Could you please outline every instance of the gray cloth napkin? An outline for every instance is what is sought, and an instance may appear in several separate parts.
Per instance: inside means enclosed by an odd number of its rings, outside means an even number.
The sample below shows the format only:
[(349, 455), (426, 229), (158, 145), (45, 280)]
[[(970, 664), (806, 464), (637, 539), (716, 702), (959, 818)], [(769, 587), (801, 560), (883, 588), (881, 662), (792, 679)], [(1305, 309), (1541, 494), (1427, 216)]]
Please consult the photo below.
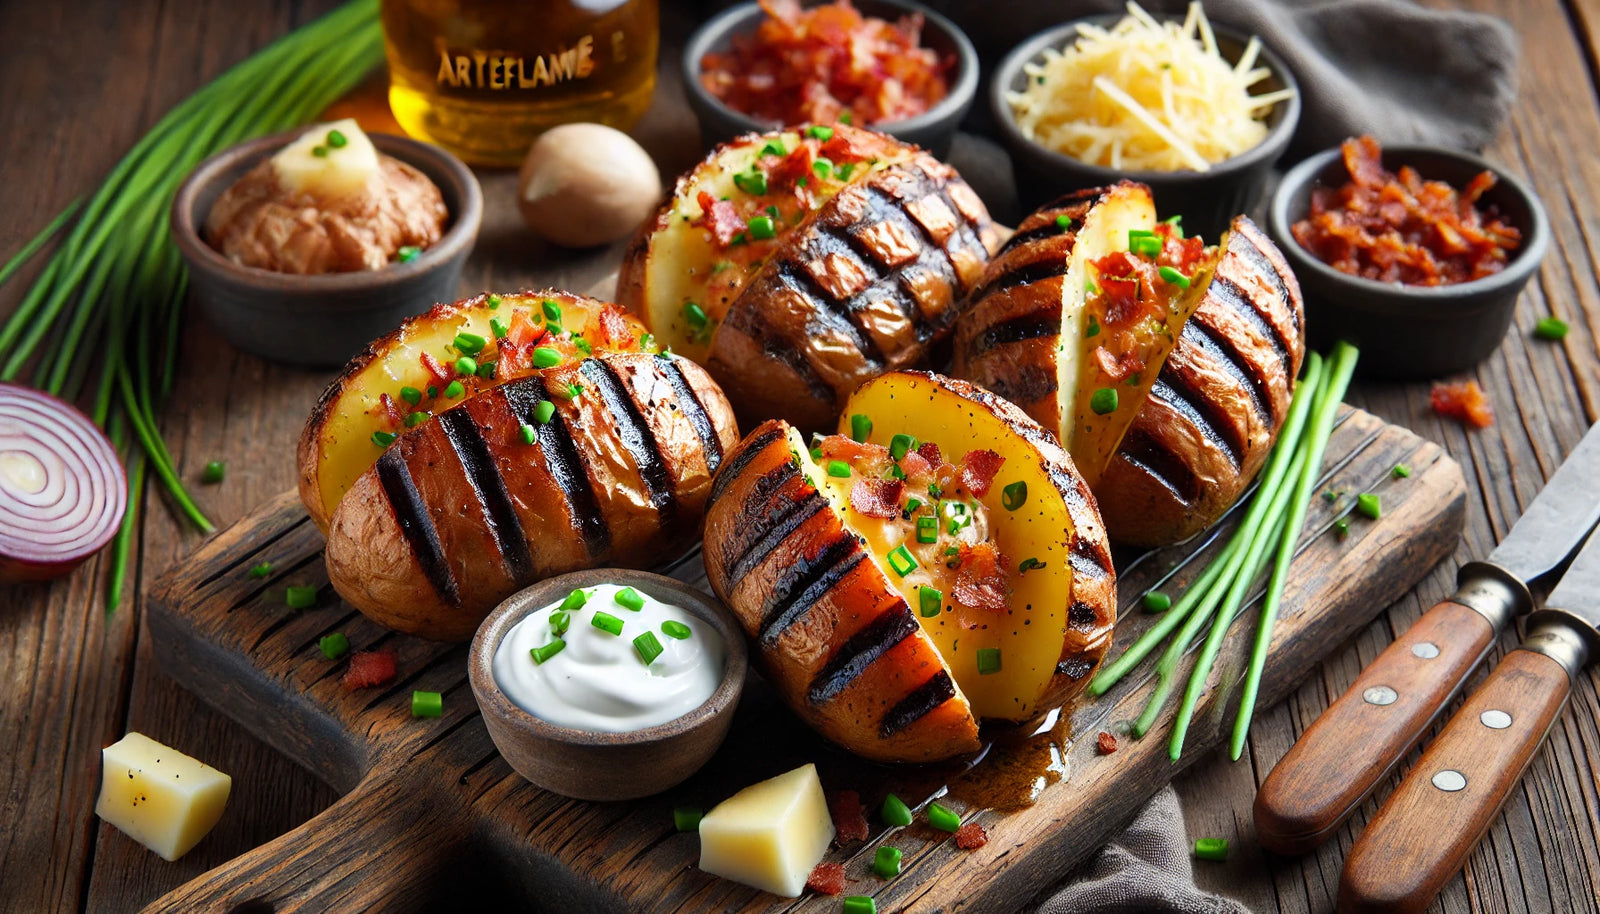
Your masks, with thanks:
[[(1482, 14), (1424, 9), (1407, 0), (1205, 0), (1204, 7), (1210, 20), (1259, 37), (1286, 60), (1299, 82), (1304, 107), (1295, 141), (1295, 149), (1304, 155), (1336, 144), (1347, 137), (1369, 132), (1385, 143), (1429, 143), (1476, 150), (1490, 142), (1504, 125), (1516, 94), (1517, 38), (1506, 22)], [(1022, 39), (1068, 18), (1123, 9), (1125, 0), (927, 0), (972, 36), (987, 69)], [(1142, 4), (1146, 9), (1181, 14), (1186, 0), (1151, 0)]]

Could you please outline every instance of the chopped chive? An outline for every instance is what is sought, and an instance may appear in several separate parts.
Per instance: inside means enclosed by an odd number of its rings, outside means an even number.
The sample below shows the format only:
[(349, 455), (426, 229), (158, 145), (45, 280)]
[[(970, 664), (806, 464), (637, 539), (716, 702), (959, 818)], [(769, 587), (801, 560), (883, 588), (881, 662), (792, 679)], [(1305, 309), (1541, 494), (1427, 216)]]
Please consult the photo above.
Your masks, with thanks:
[(350, 650), (350, 642), (347, 636), (341, 632), (335, 632), (320, 638), (318, 643), (320, 651), (327, 660), (337, 660)]
[(490, 319), (490, 325), (492, 333), (496, 339), (502, 339), (506, 337), (509, 331), (508, 325), (499, 317), (495, 316)]
[(918, 563), (903, 544), (889, 551), (887, 557), (892, 569), (902, 578), (918, 567)]
[(1375, 520), (1379, 519), (1381, 515), (1381, 502), (1379, 494), (1363, 493), (1357, 496), (1357, 510), (1362, 514), (1370, 519)]
[(408, 404), (414, 406), (418, 405), (422, 398), (422, 391), (417, 388), (409, 386), (401, 386), (399, 394), (401, 399)]
[(653, 354), (659, 351), (653, 334), (647, 332), (640, 334), (639, 344), (641, 350)]
[(1086, 337), (1093, 337), (1099, 335), (1101, 328), (1095, 316), (1091, 314), (1088, 317), (1088, 325), (1085, 334)]
[(733, 179), (736, 186), (741, 190), (754, 196), (761, 196), (767, 193), (768, 187), (765, 175), (753, 166), (748, 171), (735, 174)]
[(559, 609), (565, 611), (572, 611), (580, 608), (584, 606), (588, 599), (588, 592), (581, 589), (573, 589), (560, 605)]
[(838, 167), (836, 173), (838, 180), (843, 181), (848, 181), (853, 173), (857, 163), (847, 163)]
[(881, 817), (886, 824), (903, 827), (911, 824), (913, 818), (909, 807), (893, 793), (886, 795), (881, 808)]
[(851, 474), (850, 466), (845, 461), (839, 460), (830, 460), (826, 469), (828, 477), (839, 478), (848, 478)]
[(426, 421), (430, 417), (427, 413), (420, 411), (415, 411), (407, 415), (405, 421), (405, 425), (409, 428), (414, 427)]
[(558, 322), (562, 320), (562, 310), (559, 304), (553, 300), (549, 299), (544, 299), (541, 303), (542, 312), (546, 320)]
[(942, 487), (937, 484), (930, 484), (928, 490), (930, 495), (935, 498), (939, 498), (942, 494)]
[(490, 309), (498, 309), (503, 300), (500, 295), (491, 293), (487, 297), (487, 302)]
[(673, 809), (673, 818), (675, 829), (679, 832), (697, 832), (704, 812), (696, 807), (680, 806)]
[(437, 386), (431, 385), (427, 388), (427, 394), (429, 398), (436, 398), (439, 393)]
[[(317, 145), (312, 148), (311, 152), (313, 156), (321, 158), (327, 157), (329, 153), (329, 149), (325, 146), (321, 145)], [(402, 262), (405, 260), (405, 252), (409, 249), (404, 247), (400, 249)], [(409, 250), (415, 250), (414, 248)]]
[(1191, 280), (1176, 269), (1169, 266), (1161, 266), (1158, 270), (1158, 275), (1166, 282), (1184, 289), (1190, 288)]
[(334, 149), (346, 147), (348, 140), (344, 134), (337, 130), (330, 130), (327, 135), (325, 141), (327, 146)]
[(548, 423), (553, 417), (555, 410), (553, 402), (549, 400), (541, 400), (536, 403), (534, 410), (534, 417), (537, 423), (542, 424)]
[(1066, 232), (1071, 228), (1072, 220), (1067, 214), (1060, 214), (1055, 218), (1054, 223), (1057, 229), (1062, 232)]
[(1166, 612), (1172, 605), (1171, 598), (1166, 594), (1159, 591), (1150, 591), (1142, 596), (1142, 606), (1145, 612), (1152, 613)]
[(477, 377), (484, 379), (489, 379), (493, 377), (497, 364), (495, 360), (486, 361), (480, 362), (475, 373)]
[(806, 132), (808, 136), (825, 142), (831, 139), (834, 133), (833, 128), (820, 125), (814, 125), (807, 128)]
[(785, 146), (781, 138), (769, 141), (762, 147), (759, 153), (761, 157), (772, 155), (781, 156), (786, 155), (788, 151)]
[(914, 437), (903, 434), (897, 434), (892, 437), (889, 448), (891, 458), (896, 461), (901, 460), (910, 451), (916, 447), (917, 442)]
[(676, 640), (685, 640), (691, 637), (693, 631), (686, 624), (673, 620), (667, 620), (662, 623), (661, 630), (667, 636)]
[(946, 548), (944, 554), (947, 558), (959, 556), (959, 546), (951, 546)]
[(522, 424), (519, 429), (519, 439), (526, 445), (531, 445), (535, 443), (537, 435), (535, 428), (531, 425), (527, 424)]
[(819, 156), (812, 163), (812, 169), (819, 179), (827, 179), (833, 174), (834, 168), (833, 162), (829, 158)]
[(1412, 472), (1409, 466), (1403, 463), (1395, 464), (1392, 470), (1392, 476), (1397, 479), (1410, 477)]
[(270, 575), (273, 569), (272, 562), (262, 562), (250, 568), (248, 575), (253, 578), (264, 578)]
[(444, 396), (449, 399), (453, 399), (461, 397), (464, 393), (464, 385), (458, 380), (452, 380), (446, 387), (444, 391)]
[(210, 461), (205, 466), (201, 475), (201, 482), (207, 484), (213, 484), (220, 483), (225, 478), (226, 472), (226, 466), (225, 462), (219, 461)]
[(1004, 487), (1002, 491), (1002, 503), (1006, 510), (1015, 511), (1026, 502), (1028, 493), (1026, 481), (1019, 481)]
[(1335, 521), (1334, 527), (1335, 533), (1338, 539), (1343, 540), (1349, 535), (1349, 523), (1347, 518), (1341, 517)]
[(615, 603), (631, 611), (641, 611), (645, 603), (644, 597), (631, 587), (625, 587), (615, 593), (614, 598)]
[(862, 414), (852, 414), (851, 419), (851, 438), (859, 443), (865, 443), (871, 435), (873, 428), (873, 423), (870, 417)]
[(775, 237), (776, 231), (773, 221), (769, 216), (762, 215), (751, 218), (748, 222), (747, 226), (750, 237), (755, 240), (767, 240)]
[(850, 125), (853, 123), (852, 110), (846, 109), (841, 111), (837, 118), (838, 122), (846, 125)]
[(442, 693), (432, 691), (414, 690), (412, 697), (412, 716), (416, 718), (439, 718), (442, 713)]
[(553, 633), (557, 636), (563, 636), (570, 630), (571, 620), (570, 612), (559, 609), (551, 613), (550, 622), (550, 626)]
[(943, 593), (936, 588), (926, 585), (920, 585), (918, 594), (919, 606), (919, 612), (922, 617), (931, 618), (939, 615), (943, 605)]
[(395, 434), (379, 430), (372, 433), (371, 439), (374, 444), (380, 447), (387, 447), (395, 441), (397, 436)]
[(899, 848), (888, 846), (881, 846), (876, 849), (872, 870), (880, 878), (889, 879), (899, 875), (902, 856), (902, 852)]
[(453, 341), (453, 347), (466, 355), (475, 356), (483, 349), (487, 342), (485, 338), (479, 335), (467, 332), (459, 332)]
[(309, 585), (291, 585), (286, 588), (285, 597), (286, 605), (294, 609), (305, 609), (314, 606), (317, 600), (317, 587)]
[(904, 480), (906, 477), (904, 470), (897, 464), (890, 464), (881, 474), (883, 478), (888, 478)]
[(929, 803), (926, 811), (930, 825), (937, 829), (948, 832), (954, 832), (960, 829), (960, 817), (954, 811), (939, 803)]
[(623, 619), (602, 611), (597, 611), (590, 621), (592, 626), (616, 636), (620, 636), (624, 626)]
[(977, 672), (981, 675), (990, 675), (1001, 671), (1002, 667), (1001, 650), (997, 648), (980, 648), (976, 653), (976, 664)]
[(1195, 858), (1212, 861), (1219, 861), (1224, 860), (1228, 857), (1229, 845), (1226, 838), (1200, 838), (1195, 841), (1193, 847), (1193, 854)]
[(1537, 338), (1552, 341), (1563, 339), (1569, 332), (1569, 325), (1564, 321), (1553, 316), (1548, 316), (1537, 321), (1534, 333)]
[(1046, 567), (1044, 563), (1035, 557), (1030, 557), (1023, 560), (1019, 565), (1019, 574), (1024, 574), (1032, 570)]
[(923, 504), (921, 499), (913, 497), (908, 499), (905, 510), (908, 514), (914, 512), (920, 508)]
[(843, 899), (841, 908), (842, 914), (878, 914), (874, 899), (869, 896), (848, 896)]
[(931, 516), (918, 517), (916, 525), (917, 529), (916, 535), (917, 542), (924, 544), (929, 544), (937, 542), (938, 536), (938, 519)]
[(560, 365), (564, 359), (558, 350), (547, 347), (536, 347), (533, 354), (533, 363), (536, 368), (545, 369)]
[(634, 638), (632, 643), (637, 654), (645, 666), (649, 666), (663, 651), (663, 647), (653, 631), (647, 631)]
[(820, 460), (823, 455), (820, 447), (814, 447), (809, 450), (810, 457), (814, 460)]
[(1116, 389), (1107, 387), (1095, 390), (1091, 397), (1090, 408), (1097, 415), (1106, 415), (1115, 411), (1118, 407), (1119, 397)]
[(583, 390), (582, 386), (576, 383), (568, 383), (564, 391), (566, 398), (570, 400), (575, 400), (579, 398)]
[(562, 651), (566, 645), (565, 641), (558, 637), (548, 643), (530, 650), (530, 655), (535, 664), (541, 665)]

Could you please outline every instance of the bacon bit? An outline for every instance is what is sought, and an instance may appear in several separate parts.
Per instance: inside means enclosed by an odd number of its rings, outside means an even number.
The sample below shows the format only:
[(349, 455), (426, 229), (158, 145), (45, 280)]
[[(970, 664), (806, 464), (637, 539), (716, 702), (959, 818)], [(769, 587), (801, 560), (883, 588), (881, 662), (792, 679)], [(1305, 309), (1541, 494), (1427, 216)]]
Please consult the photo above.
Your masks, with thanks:
[(934, 468), (944, 463), (941, 450), (937, 444), (933, 442), (925, 442), (917, 449), (917, 453), (930, 463)]
[(850, 504), (855, 511), (865, 516), (884, 519), (897, 517), (900, 513), (900, 504), (904, 485), (903, 481), (863, 478), (857, 480), (851, 489)]
[(1484, 392), (1475, 380), (1456, 384), (1441, 384), (1433, 386), (1430, 397), (1432, 409), (1440, 415), (1456, 419), (1474, 428), (1486, 428), (1493, 424), (1494, 418), (1492, 409)]
[(358, 651), (351, 655), (347, 669), (342, 678), (342, 684), (348, 690), (357, 690), (386, 684), (396, 676), (397, 660), (395, 653), (389, 649), (378, 651)]
[(1005, 458), (991, 449), (968, 451), (963, 458), (960, 472), (962, 482), (968, 490), (980, 498), (987, 493), (997, 472), (1005, 462)]
[(828, 793), (828, 806), (839, 840), (865, 841), (869, 835), (869, 827), (858, 791), (852, 790), (841, 790)]
[(1424, 286), (1456, 284), (1501, 272), (1521, 241), (1521, 232), (1503, 221), (1496, 210), (1480, 211), (1475, 204), (1497, 179), (1487, 170), (1474, 177), (1460, 194), (1445, 181), (1426, 181), (1410, 166), (1391, 174), (1382, 165), (1380, 144), (1370, 135), (1344, 141), (1341, 150), (1350, 181), (1339, 188), (1320, 186), (1313, 188), (1310, 214), (1290, 229), (1296, 241), (1319, 259), (1342, 272), (1374, 280)]
[(960, 827), (956, 833), (955, 838), (958, 848), (969, 851), (983, 847), (988, 842), (988, 836), (984, 827), (975, 822), (968, 822)]
[(441, 390), (448, 384), (452, 377), (452, 372), (446, 368), (430, 353), (424, 352), (420, 356), (420, 361), (424, 369), (430, 377), (430, 382)]
[(919, 487), (924, 486), (930, 480), (936, 466), (916, 451), (909, 451), (898, 461), (902, 471), (906, 476), (906, 481)]
[(725, 249), (733, 242), (734, 238), (746, 231), (745, 221), (739, 216), (736, 208), (732, 202), (713, 198), (707, 191), (700, 191), (697, 196), (697, 201), (702, 211), (701, 216), (691, 224), (711, 230), (716, 246), (720, 249)]
[(842, 864), (835, 862), (825, 862), (818, 863), (808, 878), (806, 887), (821, 894), (836, 896), (840, 894), (846, 886), (845, 872)]
[(854, 465), (857, 461), (888, 460), (888, 449), (880, 445), (858, 442), (844, 435), (831, 435), (822, 439), (820, 446), (823, 457), (830, 459), (841, 459)]
[(1100, 731), (1097, 737), (1096, 744), (1097, 751), (1102, 755), (1108, 755), (1114, 753), (1117, 749), (1117, 740), (1115, 736), (1109, 732), (1105, 731)]
[(1145, 360), (1129, 340), (1126, 345), (1118, 347), (1128, 349), (1120, 356), (1114, 355), (1107, 346), (1096, 347), (1092, 355), (1102, 373), (1108, 378), (1115, 381), (1122, 381), (1137, 373), (1142, 372), (1146, 366)]
[(380, 395), (380, 402), (376, 408), (380, 416), (387, 420), (391, 428), (399, 429), (404, 423), (405, 413), (387, 392)]
[(762, 163), (770, 194), (777, 192), (793, 192), (803, 210), (810, 210), (812, 203), (810, 196), (800, 182), (810, 183), (816, 142), (808, 139), (802, 142), (787, 155), (780, 158), (763, 158)]
[(996, 545), (988, 541), (975, 544), (960, 543), (956, 579), (952, 589), (953, 597), (962, 605), (995, 613), (1005, 612), (1009, 588), (1006, 562)]
[(591, 344), (597, 348), (626, 349), (636, 349), (640, 343), (638, 337), (645, 329), (615, 304), (606, 303), (595, 316), (593, 323), (594, 328), (589, 334)]

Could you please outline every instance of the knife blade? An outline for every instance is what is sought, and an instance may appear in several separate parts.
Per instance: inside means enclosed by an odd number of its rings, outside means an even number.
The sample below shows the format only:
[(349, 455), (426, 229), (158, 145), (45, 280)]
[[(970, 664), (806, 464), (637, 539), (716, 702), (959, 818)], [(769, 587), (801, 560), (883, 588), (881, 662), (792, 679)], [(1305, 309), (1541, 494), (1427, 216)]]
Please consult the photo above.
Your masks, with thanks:
[[(1309, 727), (1263, 782), (1253, 807), (1260, 844), (1279, 854), (1308, 852), (1330, 837), (1411, 749), (1481, 661), (1507, 623), (1534, 605), (1527, 584), (1562, 565), (1600, 520), (1600, 422), (1591, 427), (1488, 559), (1462, 565), (1455, 594), (1431, 608), (1362, 672), (1350, 688)], [(1358, 762), (1349, 750), (1352, 745), (1362, 746)]]
[(1600, 655), (1600, 533), (1592, 534), (1540, 611), (1530, 617), (1528, 634), (1459, 710), (1367, 826), (1347, 857), (1339, 891), (1339, 911), (1422, 912), (1461, 866), (1492, 823), (1537, 752), (1568, 699), (1574, 682), (1586, 663)]

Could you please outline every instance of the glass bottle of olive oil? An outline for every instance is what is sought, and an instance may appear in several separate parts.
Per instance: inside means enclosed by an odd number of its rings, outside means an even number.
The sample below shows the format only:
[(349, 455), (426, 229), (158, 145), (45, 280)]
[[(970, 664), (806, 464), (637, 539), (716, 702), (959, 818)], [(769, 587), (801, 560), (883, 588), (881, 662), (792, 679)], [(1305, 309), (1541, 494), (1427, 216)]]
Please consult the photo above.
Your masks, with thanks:
[(444, 146), (471, 163), (515, 167), (541, 132), (560, 123), (591, 120), (627, 130), (644, 113), (653, 92), (659, 37), (659, 0), (382, 0), (381, 12), (390, 76), (390, 102), (393, 114), (407, 133)]

